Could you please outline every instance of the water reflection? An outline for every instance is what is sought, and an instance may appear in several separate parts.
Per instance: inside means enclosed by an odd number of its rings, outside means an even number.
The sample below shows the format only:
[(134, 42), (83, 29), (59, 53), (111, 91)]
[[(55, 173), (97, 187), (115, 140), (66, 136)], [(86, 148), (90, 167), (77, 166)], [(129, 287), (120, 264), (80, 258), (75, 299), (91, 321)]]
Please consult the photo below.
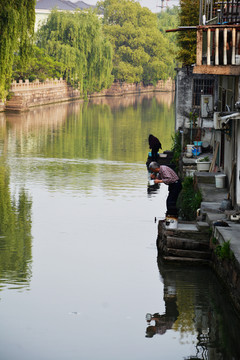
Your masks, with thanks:
[(142, 162), (146, 157), (148, 149), (147, 139), (150, 132), (157, 134), (161, 139), (164, 151), (171, 147), (171, 135), (174, 128), (174, 113), (172, 93), (155, 94), (144, 94), (140, 96), (132, 96), (110, 99), (93, 99), (89, 103), (75, 102), (68, 104), (60, 104), (34, 109), (18, 115), (1, 115), (0, 128), (0, 136), (7, 137), (5, 144), (10, 151), (27, 154), (44, 156), (50, 158), (67, 158), (102, 159), (129, 162)]
[(146, 337), (151, 338), (156, 334), (163, 335), (170, 329), (181, 333), (181, 343), (185, 344), (189, 342), (189, 335), (195, 335), (195, 342), (194, 340), (195, 352), (186, 359), (206, 359), (210, 360), (231, 359), (240, 359), (240, 345), (238, 339), (238, 331), (240, 322), (229, 303), (222, 295), (222, 289), (215, 275), (208, 269), (200, 267), (178, 266), (175, 264), (163, 264), (159, 259), (159, 270), (164, 286), (165, 313), (161, 314), (157, 313), (152, 314), (148, 313), (146, 319), (148, 325), (146, 329)]
[(32, 257), (31, 250), (31, 209), (32, 203), (29, 195), (24, 188), (19, 189), (18, 193), (12, 196), (10, 190), (10, 178), (8, 169), (3, 158), (0, 161), (0, 285), (1, 288), (7, 286), (20, 289), (28, 286), (31, 276), (31, 261)]
[[(161, 280), (155, 266), (156, 252), (155, 242), (157, 227), (153, 220), (165, 214), (166, 185), (147, 195), (147, 170), (145, 164), (148, 152), (148, 134), (153, 133), (160, 138), (164, 150), (171, 148), (171, 138), (174, 128), (174, 110), (171, 93), (167, 101), (161, 99), (163, 94), (147, 94), (143, 96), (113, 99), (95, 99), (87, 103), (78, 102), (53, 105), (35, 109), (19, 115), (0, 114), (0, 146), (2, 164), (0, 186), (0, 287), (17, 289), (22, 287), (23, 291), (2, 291), (0, 311), (1, 322), (0, 355), (3, 360), (82, 359), (101, 359), (108, 360), (133, 359), (142, 360), (147, 358), (173, 360), (192, 354), (201, 358), (204, 349), (221, 355), (238, 354), (237, 341), (232, 330), (227, 328), (233, 324), (234, 329), (238, 327), (227, 304), (221, 302), (220, 287), (209, 272), (182, 268), (160, 267)], [(145, 322), (143, 316), (147, 306), (154, 316), (148, 327), (155, 327), (147, 334), (153, 338), (143, 336)], [(96, 318), (101, 327), (101, 331), (92, 331)]]
[(35, 182), (42, 176), (48, 188), (54, 190), (60, 187), (64, 192), (72, 189), (89, 191), (98, 181), (105, 192), (118, 188), (125, 182), (125, 174), (122, 174), (123, 165), (129, 164), (129, 178), (132, 185), (137, 178), (137, 168), (133, 171), (133, 164), (143, 163), (148, 155), (148, 135), (152, 131), (162, 138), (163, 149), (169, 149), (171, 145), (171, 137), (174, 126), (174, 113), (172, 93), (156, 93), (110, 99), (109, 98), (93, 99), (89, 103), (77, 102), (53, 105), (34, 109), (26, 113), (16, 114), (2, 114), (0, 125), (0, 139), (3, 143), (4, 151), (10, 156), (12, 176), (19, 182), (25, 182), (31, 180)]

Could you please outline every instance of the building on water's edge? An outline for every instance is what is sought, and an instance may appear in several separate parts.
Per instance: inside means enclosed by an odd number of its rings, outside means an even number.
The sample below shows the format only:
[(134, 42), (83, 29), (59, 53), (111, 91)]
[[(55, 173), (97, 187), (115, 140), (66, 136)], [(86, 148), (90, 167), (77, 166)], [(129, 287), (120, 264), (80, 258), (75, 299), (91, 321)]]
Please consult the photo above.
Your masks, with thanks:
[[(180, 131), (182, 152), (181, 157), (181, 170), (183, 176), (189, 175), (194, 177), (194, 183), (201, 190), (202, 199), (200, 215), (194, 223), (179, 223), (178, 229), (166, 229), (163, 223), (159, 223), (159, 232), (157, 244), (160, 255), (167, 261), (182, 261), (207, 263), (214, 268), (228, 289), (232, 300), (240, 316), (240, 158), (240, 9), (240, 2), (236, 0), (228, 0), (217, 2), (213, 0), (200, 0), (199, 17), (199, 23), (190, 28), (197, 32), (197, 44), (196, 63), (189, 67), (177, 69), (176, 92), (176, 131)], [(208, 163), (208, 170), (203, 171), (199, 170), (201, 157), (204, 163)], [(180, 31), (187, 31), (190, 27), (181, 27)]]

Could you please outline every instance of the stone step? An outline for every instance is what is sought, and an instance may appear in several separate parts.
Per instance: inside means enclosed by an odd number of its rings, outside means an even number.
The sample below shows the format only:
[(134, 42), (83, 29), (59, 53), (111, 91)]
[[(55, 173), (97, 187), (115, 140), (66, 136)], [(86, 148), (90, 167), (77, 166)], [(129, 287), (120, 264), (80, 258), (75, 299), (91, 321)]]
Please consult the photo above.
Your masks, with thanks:
[(168, 248), (172, 248), (186, 250), (209, 250), (209, 243), (199, 241), (195, 239), (181, 238), (179, 237), (167, 236), (167, 246)]
[(209, 260), (205, 259), (190, 258), (182, 257), (168, 256), (164, 256), (161, 258), (165, 261), (167, 261), (177, 263), (186, 263), (194, 265), (210, 265), (211, 262)]
[(6, 107), (12, 107), (21, 106), (25, 104), (22, 102), (8, 102), (6, 105)]
[(196, 225), (199, 231), (201, 232), (208, 233), (210, 228), (209, 223), (204, 221), (198, 221)]
[(167, 237), (169, 236), (172, 237), (189, 239), (202, 242), (208, 244), (210, 235), (209, 233), (199, 231), (197, 228), (194, 230), (186, 230), (178, 228), (176, 229), (166, 230), (165, 228), (164, 232)]
[(170, 256), (182, 257), (200, 259), (210, 259), (211, 257), (211, 251), (201, 251), (189, 250), (175, 249), (171, 248), (167, 248), (167, 254)]
[(226, 217), (225, 213), (211, 213), (211, 212), (206, 214), (206, 220), (211, 226), (214, 222), (218, 221), (222, 221), (220, 220), (226, 221), (227, 219), (227, 215)]
[(215, 173), (209, 172), (211, 173), (207, 172), (195, 172), (195, 174), (194, 174), (197, 179), (197, 182), (200, 183), (215, 184)]

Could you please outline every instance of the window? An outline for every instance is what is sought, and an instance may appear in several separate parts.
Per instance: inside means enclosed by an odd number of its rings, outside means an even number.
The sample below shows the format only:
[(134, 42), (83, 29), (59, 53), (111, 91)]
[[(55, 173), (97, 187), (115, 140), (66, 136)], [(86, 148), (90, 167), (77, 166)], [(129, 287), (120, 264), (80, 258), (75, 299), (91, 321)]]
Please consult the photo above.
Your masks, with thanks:
[(214, 80), (212, 79), (194, 79), (193, 82), (193, 107), (197, 108), (200, 107), (201, 103), (201, 95), (213, 95), (214, 89)]

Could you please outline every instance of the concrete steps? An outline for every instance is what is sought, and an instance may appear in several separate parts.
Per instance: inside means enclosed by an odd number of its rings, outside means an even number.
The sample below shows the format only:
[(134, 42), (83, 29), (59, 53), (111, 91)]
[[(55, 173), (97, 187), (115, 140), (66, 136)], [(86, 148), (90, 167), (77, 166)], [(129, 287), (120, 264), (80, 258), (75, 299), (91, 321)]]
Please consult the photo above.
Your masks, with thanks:
[(207, 232), (203, 231), (205, 232), (199, 231), (196, 227), (196, 230), (183, 230), (179, 229), (173, 230), (165, 230), (166, 236), (168, 236), (178, 238), (190, 239), (194, 241), (198, 241), (208, 243), (208, 235), (209, 231)]
[(206, 259), (198, 259), (194, 258), (180, 257), (168, 256), (164, 256), (162, 257), (164, 261), (178, 263), (187, 263), (193, 265), (209, 265), (210, 263), (210, 261)]
[(180, 249), (168, 248), (167, 249), (168, 255), (170, 256), (190, 258), (201, 259), (210, 259), (211, 257), (211, 252), (210, 250), (206, 251), (185, 250)]
[(187, 250), (195, 250), (204, 251), (209, 249), (209, 245), (208, 243), (199, 241), (195, 239), (182, 238), (180, 237), (167, 236), (167, 244), (166, 244), (168, 248), (180, 249)]
[(168, 261), (173, 261), (197, 263), (209, 263), (212, 255), (209, 241), (210, 237), (209, 224), (205, 222), (201, 221), (200, 222), (190, 223), (179, 223), (177, 229), (167, 229), (163, 221), (161, 224), (159, 222), (159, 233), (157, 241), (158, 254)]
[(26, 105), (26, 100), (23, 96), (15, 95), (15, 96), (6, 102), (6, 110), (11, 111), (19, 111), (17, 110), (21, 109), (25, 110), (27, 106)]

